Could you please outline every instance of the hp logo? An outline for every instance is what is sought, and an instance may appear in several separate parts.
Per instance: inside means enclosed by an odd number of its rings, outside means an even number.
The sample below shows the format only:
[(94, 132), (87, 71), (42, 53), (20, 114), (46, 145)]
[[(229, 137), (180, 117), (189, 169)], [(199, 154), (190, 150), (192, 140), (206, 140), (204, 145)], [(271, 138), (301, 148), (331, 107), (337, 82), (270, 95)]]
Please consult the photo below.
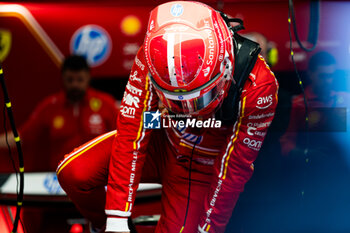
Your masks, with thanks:
[(182, 5), (180, 4), (174, 4), (171, 8), (171, 14), (175, 17), (181, 16), (183, 12), (183, 10), (184, 10)]
[(99, 65), (103, 63), (109, 56), (111, 51), (112, 46), (110, 37), (106, 31), (102, 28), (96, 25), (87, 25), (78, 29), (74, 34), (71, 40), (71, 53), (81, 55), (85, 57), (90, 66), (94, 67)]

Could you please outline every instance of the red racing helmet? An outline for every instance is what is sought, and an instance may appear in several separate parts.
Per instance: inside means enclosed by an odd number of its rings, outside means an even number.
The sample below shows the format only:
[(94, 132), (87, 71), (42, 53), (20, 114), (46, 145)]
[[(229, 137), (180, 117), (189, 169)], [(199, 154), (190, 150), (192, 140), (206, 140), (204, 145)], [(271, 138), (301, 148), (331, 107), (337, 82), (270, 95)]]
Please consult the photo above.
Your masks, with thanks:
[(232, 34), (219, 12), (204, 4), (198, 2), (180, 1), (175, 1), (160, 5), (151, 11), (148, 26), (147, 32), (144, 43), (144, 51), (152, 82), (160, 99), (165, 107), (170, 111), (176, 113), (183, 113), (195, 115), (204, 115), (215, 112), (221, 104), (232, 81), (232, 75), (234, 63), (234, 58)]

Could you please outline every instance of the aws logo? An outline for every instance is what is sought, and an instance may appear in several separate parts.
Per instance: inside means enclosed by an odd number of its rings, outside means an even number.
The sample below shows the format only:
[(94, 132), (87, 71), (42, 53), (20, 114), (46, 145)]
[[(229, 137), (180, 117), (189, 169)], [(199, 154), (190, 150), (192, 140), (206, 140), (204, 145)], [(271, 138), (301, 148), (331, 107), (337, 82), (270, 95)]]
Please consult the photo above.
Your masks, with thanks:
[(260, 97), (258, 98), (256, 107), (259, 109), (265, 109), (271, 106), (273, 102), (273, 96), (272, 94), (264, 97)]

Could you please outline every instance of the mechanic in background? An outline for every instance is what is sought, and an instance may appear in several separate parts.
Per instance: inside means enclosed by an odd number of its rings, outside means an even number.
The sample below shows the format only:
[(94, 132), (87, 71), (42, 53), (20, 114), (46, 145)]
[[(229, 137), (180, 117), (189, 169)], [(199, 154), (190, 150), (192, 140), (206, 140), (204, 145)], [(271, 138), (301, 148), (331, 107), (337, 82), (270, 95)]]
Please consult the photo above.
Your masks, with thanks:
[[(115, 99), (108, 94), (93, 89), (89, 87), (90, 79), (90, 69), (84, 57), (76, 55), (73, 55), (66, 58), (63, 62), (61, 70), (63, 85), (63, 90), (48, 97), (38, 104), (29, 118), (19, 130), (20, 137), (23, 142), (26, 171), (55, 171), (58, 163), (64, 154), (68, 153), (78, 145), (83, 143), (101, 134), (115, 129), (116, 125), (116, 116), (119, 111)], [(5, 148), (6, 144), (3, 134), (0, 139), (0, 147)], [(11, 134), (9, 138), (14, 147)]]
[[(37, 172), (42, 171), (55, 171), (57, 165), (64, 155), (72, 150), (76, 145), (81, 144), (101, 134), (115, 129), (116, 125), (116, 117), (119, 111), (115, 99), (108, 94), (93, 89), (89, 87), (90, 79), (90, 69), (84, 57), (73, 55), (66, 58), (63, 62), (61, 70), (63, 85), (63, 90), (59, 92), (47, 97), (37, 105), (29, 118), (19, 130), (20, 137), (23, 143), (25, 170)], [(49, 232), (58, 230), (58, 229), (68, 233), (69, 226), (67, 223), (67, 212), (61, 212), (51, 208), (33, 208), (27, 207), (23, 209), (23, 220), (27, 233)], [(7, 148), (5, 139), (5, 135), (0, 135), (0, 148)], [(7, 137), (12, 146), (15, 146), (12, 134)]]
[(310, 84), (305, 89), (308, 105), (308, 134), (306, 133), (305, 116), (305, 107), (302, 93), (293, 98), (291, 114), (288, 130), (281, 138), (282, 153), (285, 159), (284, 174), (285, 210), (287, 210), (285, 218), (289, 227), (290, 232), (298, 232), (302, 229), (311, 229), (315, 232), (344, 232), (350, 229), (348, 218), (350, 212), (349, 165), (347, 161), (348, 153), (344, 153), (342, 148), (348, 144), (347, 119), (346, 112), (350, 102), (349, 93), (336, 91), (333, 83), (338, 81), (335, 58), (327, 52), (322, 51), (315, 54), (310, 58), (307, 74)]

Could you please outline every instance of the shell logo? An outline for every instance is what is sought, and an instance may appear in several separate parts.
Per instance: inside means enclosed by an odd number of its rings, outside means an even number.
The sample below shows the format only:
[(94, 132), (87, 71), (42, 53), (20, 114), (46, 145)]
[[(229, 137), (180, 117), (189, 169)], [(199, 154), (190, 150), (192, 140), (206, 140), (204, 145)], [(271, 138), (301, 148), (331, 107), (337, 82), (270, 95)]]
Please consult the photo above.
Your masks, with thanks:
[(321, 116), (320, 112), (316, 111), (311, 111), (309, 114), (309, 119), (310, 125), (314, 126), (320, 122), (321, 120)]
[(53, 120), (53, 125), (55, 129), (61, 129), (63, 127), (64, 123), (64, 118), (61, 116), (56, 116)]
[(98, 112), (100, 109), (102, 105), (102, 101), (100, 99), (96, 98), (92, 98), (89, 103), (90, 105), (91, 110), (95, 112)]
[(124, 34), (129, 36), (133, 36), (140, 32), (141, 28), (141, 21), (136, 16), (130, 15), (124, 18), (121, 23), (121, 29)]

